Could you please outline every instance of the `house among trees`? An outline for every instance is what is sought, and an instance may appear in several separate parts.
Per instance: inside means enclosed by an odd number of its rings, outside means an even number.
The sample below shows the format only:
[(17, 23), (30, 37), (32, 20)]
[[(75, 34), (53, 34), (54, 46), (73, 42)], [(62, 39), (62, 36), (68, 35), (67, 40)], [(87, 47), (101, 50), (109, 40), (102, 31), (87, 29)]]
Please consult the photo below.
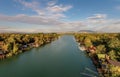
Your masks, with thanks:
[(33, 47), (34, 43), (31, 43), (27, 44), (27, 46), (32, 47)]
[(92, 53), (96, 53), (96, 47), (92, 46), (91, 45), (88, 49), (89, 52)]
[(21, 45), (23, 46), (19, 47), (20, 50), (24, 50), (29, 46), (25, 45)]

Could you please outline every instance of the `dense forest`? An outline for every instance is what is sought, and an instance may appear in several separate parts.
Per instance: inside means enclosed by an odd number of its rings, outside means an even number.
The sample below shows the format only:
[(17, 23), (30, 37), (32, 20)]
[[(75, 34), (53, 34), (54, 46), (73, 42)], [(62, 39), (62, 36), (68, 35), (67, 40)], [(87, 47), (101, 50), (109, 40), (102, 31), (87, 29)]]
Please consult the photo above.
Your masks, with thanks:
[(120, 75), (120, 34), (118, 33), (79, 33), (81, 34), (76, 33), (75, 35), (76, 41), (81, 45), (79, 46), (84, 46), (85, 50), (91, 58), (92, 59), (94, 64), (96, 65), (97, 69), (100, 74), (101, 77), (103, 76), (104, 77), (119, 77)]
[(54, 33), (43, 33), (29, 34), (17, 34), (17, 33), (15, 34), (11, 33), (13, 34), (7, 33), (3, 34), (5, 33), (1, 34), (0, 35), (0, 59), (2, 59), (13, 56), (14, 55), (16, 55), (20, 53), (30, 49), (30, 48), (37, 47), (44, 45), (51, 42), (52, 41), (58, 38), (58, 34)]

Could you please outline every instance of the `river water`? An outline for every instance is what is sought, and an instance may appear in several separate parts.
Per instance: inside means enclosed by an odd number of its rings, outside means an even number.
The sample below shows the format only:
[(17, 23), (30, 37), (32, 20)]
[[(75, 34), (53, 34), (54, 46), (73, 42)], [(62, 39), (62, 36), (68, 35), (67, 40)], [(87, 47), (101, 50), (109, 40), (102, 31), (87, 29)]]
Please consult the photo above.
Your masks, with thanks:
[(34, 48), (26, 52), (8, 59), (7, 59), (0, 61), (0, 77), (91, 77), (95, 76), (97, 77), (96, 69), (91, 60), (83, 51), (79, 50), (77, 42), (75, 40), (74, 36), (70, 35), (64, 35), (59, 39), (53, 42), (42, 47), (36, 48)]

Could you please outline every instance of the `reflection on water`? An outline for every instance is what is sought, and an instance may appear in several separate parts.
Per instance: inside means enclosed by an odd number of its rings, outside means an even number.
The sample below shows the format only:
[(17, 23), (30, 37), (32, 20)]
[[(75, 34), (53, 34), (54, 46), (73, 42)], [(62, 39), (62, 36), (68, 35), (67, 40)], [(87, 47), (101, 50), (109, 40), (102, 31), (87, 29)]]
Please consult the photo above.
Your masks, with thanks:
[(16, 56), (9, 59), (6, 59), (2, 61), (0, 61), (0, 76), (3, 77), (86, 77), (97, 76), (96, 70), (91, 60), (88, 56), (85, 55), (85, 52), (80, 51), (78, 47), (78, 45), (75, 40), (73, 36), (69, 35), (64, 35), (66, 36), (63, 36), (59, 39), (55, 41), (50, 44), (43, 46), (44, 47), (34, 48), (32, 49), (27, 52), (24, 53)]

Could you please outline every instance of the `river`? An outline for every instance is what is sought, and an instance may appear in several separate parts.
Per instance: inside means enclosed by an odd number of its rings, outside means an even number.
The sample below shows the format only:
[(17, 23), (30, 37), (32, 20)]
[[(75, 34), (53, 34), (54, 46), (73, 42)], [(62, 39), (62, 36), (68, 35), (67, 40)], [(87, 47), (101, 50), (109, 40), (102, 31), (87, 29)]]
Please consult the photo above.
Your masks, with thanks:
[(63, 35), (65, 36), (61, 36), (61, 38), (57, 40), (52, 42), (52, 43), (46, 45), (38, 48), (34, 48), (26, 52), (16, 56), (12, 57), (11, 58), (0, 61), (0, 77), (91, 77), (95, 76), (97, 77), (96, 69), (91, 60), (83, 51), (79, 50), (77, 42), (75, 40), (74, 36), (70, 35)]

